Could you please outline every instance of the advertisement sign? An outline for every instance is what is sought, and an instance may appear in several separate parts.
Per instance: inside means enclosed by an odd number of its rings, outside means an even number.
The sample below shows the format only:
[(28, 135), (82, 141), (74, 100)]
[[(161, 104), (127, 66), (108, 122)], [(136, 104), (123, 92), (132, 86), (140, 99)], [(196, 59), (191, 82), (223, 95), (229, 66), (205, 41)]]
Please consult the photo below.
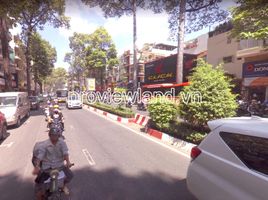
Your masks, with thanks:
[(95, 91), (96, 90), (95, 85), (95, 78), (88, 78), (87, 81), (87, 89), (90, 91)]
[(243, 78), (258, 77), (263, 77), (268, 76), (268, 59), (267, 61), (251, 62), (243, 63), (243, 73), (242, 71)]
[[(150, 84), (171, 83), (175, 83), (176, 81), (176, 72), (177, 56), (176, 54), (174, 55), (157, 60), (150, 62), (146, 63), (145, 66), (145, 84)], [(183, 75), (183, 81), (186, 81), (187, 77), (189, 74), (192, 68), (196, 65), (195, 61), (196, 57), (195, 55), (188, 54), (184, 54)]]

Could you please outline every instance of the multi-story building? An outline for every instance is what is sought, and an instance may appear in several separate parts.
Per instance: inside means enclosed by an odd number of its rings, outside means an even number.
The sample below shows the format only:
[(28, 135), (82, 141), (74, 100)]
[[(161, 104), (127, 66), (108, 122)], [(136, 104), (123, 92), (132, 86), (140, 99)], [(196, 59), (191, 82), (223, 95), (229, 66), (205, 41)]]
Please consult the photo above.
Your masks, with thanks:
[(225, 23), (215, 28), (215, 30), (209, 33), (208, 45), (208, 49), (207, 62), (215, 66), (222, 64), (223, 68), (227, 73), (232, 75), (239, 80), (241, 80), (241, 93), (242, 97), (247, 99), (251, 99), (254, 93), (257, 95), (260, 101), (268, 100), (268, 53), (267, 48), (263, 47), (268, 43), (268, 39), (264, 40), (253, 40), (255, 39), (240, 40), (230, 37), (230, 32), (232, 28), (232, 23)]

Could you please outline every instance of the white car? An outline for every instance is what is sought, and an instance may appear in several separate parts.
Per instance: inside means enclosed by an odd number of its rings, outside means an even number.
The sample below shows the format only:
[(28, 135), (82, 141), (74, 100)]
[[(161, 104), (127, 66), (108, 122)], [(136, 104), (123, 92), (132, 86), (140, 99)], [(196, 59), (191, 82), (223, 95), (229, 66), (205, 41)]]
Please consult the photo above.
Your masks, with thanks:
[(82, 106), (82, 101), (80, 96), (74, 95), (69, 95), (66, 103), (66, 106), (68, 109), (73, 108), (80, 108), (81, 110)]
[(241, 117), (239, 118), (234, 118), (222, 119), (211, 121), (208, 124), (211, 131), (205, 139), (197, 146), (192, 149), (191, 154), (192, 160), (189, 166), (187, 174), (187, 186), (189, 190), (194, 196), (200, 200), (268, 200), (268, 119), (256, 117)]

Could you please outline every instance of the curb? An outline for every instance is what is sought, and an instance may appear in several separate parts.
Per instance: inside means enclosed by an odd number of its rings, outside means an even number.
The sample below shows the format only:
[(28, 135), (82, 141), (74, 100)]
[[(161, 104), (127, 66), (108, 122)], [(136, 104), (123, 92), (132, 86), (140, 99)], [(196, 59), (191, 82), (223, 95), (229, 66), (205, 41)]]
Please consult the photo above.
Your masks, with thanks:
[(177, 138), (175, 138), (165, 133), (154, 129), (148, 128), (146, 132), (148, 134), (151, 136), (156, 138), (162, 141), (172, 145), (187, 152), (190, 152), (193, 147), (198, 145), (194, 144), (193, 144)]
[(132, 118), (126, 118), (120, 117), (118, 116), (107, 112), (93, 107), (87, 105), (83, 105), (83, 107), (89, 109), (91, 111), (98, 112), (96, 113), (101, 114), (105, 116), (110, 119), (115, 120), (113, 121), (118, 121), (118, 122), (126, 124), (129, 123), (133, 122), (135, 120)]
[(135, 115), (135, 119), (134, 119), (133, 123), (135, 123), (142, 126), (146, 126), (150, 118), (150, 117), (139, 114), (136, 113)]

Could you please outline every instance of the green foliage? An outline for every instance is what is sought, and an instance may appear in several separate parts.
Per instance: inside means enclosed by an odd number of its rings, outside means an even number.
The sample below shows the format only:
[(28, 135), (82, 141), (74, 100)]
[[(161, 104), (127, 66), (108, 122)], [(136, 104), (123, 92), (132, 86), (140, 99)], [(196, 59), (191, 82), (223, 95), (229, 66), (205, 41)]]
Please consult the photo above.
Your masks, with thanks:
[[(180, 94), (179, 115), (183, 118), (188, 122), (194, 125), (199, 126), (206, 126), (207, 121), (215, 119), (234, 116), (237, 108), (237, 104), (235, 100), (236, 96), (231, 91), (233, 86), (230, 84), (230, 80), (225, 76), (223, 71), (220, 66), (214, 68), (203, 60), (199, 59), (197, 65), (193, 73), (189, 78), (190, 86), (184, 87), (183, 91)], [(185, 98), (189, 94), (201, 94), (201, 101), (193, 100), (187, 102)]]
[[(186, 32), (188, 33), (195, 32), (221, 21), (225, 21), (228, 16), (228, 12), (222, 9), (219, 5), (223, 0), (186, 0), (186, 6), (185, 10), (186, 14)], [(178, 18), (179, 20), (180, 1), (155, 0), (150, 2), (149, 7), (157, 13), (165, 11), (168, 13), (169, 17), (170, 38), (174, 40), (178, 40), (178, 31), (179, 23)]]
[(177, 117), (177, 108), (176, 104), (172, 101), (164, 97), (158, 97), (160, 98), (155, 98), (151, 100), (150, 101), (148, 107), (149, 114), (153, 122), (156, 126), (158, 128), (161, 130), (169, 127), (169, 123)]
[(53, 69), (51, 75), (47, 77), (46, 76), (45, 83), (47, 87), (48, 91), (56, 91), (58, 89), (62, 89), (67, 81), (67, 72), (64, 68), (60, 67), (58, 67)]
[(191, 143), (199, 144), (207, 135), (208, 134), (203, 134), (198, 132), (194, 132), (192, 133), (188, 136), (186, 138), (187, 140), (193, 142)]
[(234, 26), (234, 27), (232, 31), (232, 36), (235, 37), (242, 39), (250, 38), (261, 39), (267, 39), (268, 37), (268, 2), (265, 0), (237, 0), (237, 3), (239, 3), (238, 7), (233, 8), (232, 13), (232, 22)]
[(122, 107), (118, 107), (116, 108), (110, 105), (98, 102), (93, 104), (90, 104), (86, 101), (84, 101), (84, 104), (91, 106), (104, 111), (109, 113), (113, 114), (126, 118), (132, 118), (136, 115), (135, 114), (131, 109), (124, 108)]
[(30, 51), (31, 59), (33, 62), (32, 71), (36, 82), (41, 83), (41, 81), (45, 79), (46, 77), (52, 73), (52, 69), (54, 68), (54, 64), (56, 61), (56, 49), (51, 46), (48, 41), (45, 40), (41, 38), (41, 37), (38, 33), (34, 33), (32, 36), (30, 47)]
[[(67, 53), (65, 57), (65, 62), (68, 62), (70, 65), (70, 70), (71, 74), (79, 76), (83, 75), (87, 76), (94, 77), (100, 82), (102, 83), (104, 75), (104, 70), (107, 66), (107, 68), (111, 68), (118, 64), (117, 54), (116, 49), (111, 37), (106, 30), (102, 27), (100, 27), (91, 34), (84, 34), (76, 33), (69, 39), (70, 43), (70, 48), (72, 49), (72, 53)], [(95, 73), (97, 71), (100, 73)]]

